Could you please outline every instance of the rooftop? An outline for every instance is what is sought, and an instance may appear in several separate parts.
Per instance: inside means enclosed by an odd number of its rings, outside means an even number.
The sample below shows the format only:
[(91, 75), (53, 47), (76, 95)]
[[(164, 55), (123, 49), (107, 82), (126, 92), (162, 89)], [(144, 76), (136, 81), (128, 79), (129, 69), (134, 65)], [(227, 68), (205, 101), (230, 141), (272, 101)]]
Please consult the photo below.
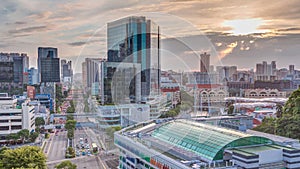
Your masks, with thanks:
[(193, 121), (180, 119), (182, 120), (172, 120), (159, 123), (150, 122), (137, 125), (123, 129), (121, 133), (125, 136), (130, 137), (136, 137), (138, 141), (146, 146), (151, 145), (151, 148), (159, 152), (163, 151), (168, 156), (176, 156), (176, 159), (187, 160), (192, 160), (196, 158), (208, 162), (223, 159), (223, 153), (225, 149), (245, 146), (273, 144), (273, 141), (267, 138), (257, 136), (253, 136), (242, 132), (227, 129)]
[(299, 140), (285, 137), (280, 136), (266, 133), (261, 132), (253, 130), (247, 130), (246, 133), (252, 135), (264, 137), (268, 138), (272, 140), (278, 144), (279, 143), (298, 143), (299, 145)]

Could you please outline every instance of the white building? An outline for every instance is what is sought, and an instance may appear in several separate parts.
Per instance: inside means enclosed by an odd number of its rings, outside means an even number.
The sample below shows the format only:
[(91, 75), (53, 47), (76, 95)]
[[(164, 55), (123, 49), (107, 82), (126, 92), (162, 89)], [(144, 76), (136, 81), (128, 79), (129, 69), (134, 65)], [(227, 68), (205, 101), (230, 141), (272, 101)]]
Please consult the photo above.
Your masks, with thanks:
[(35, 110), (34, 106), (32, 106), (28, 105), (28, 102), (23, 103), (21, 107), (22, 108), (17, 108), (17, 101), (15, 98), (14, 100), (9, 97), (1, 97), (0, 100), (0, 142), (6, 141), (5, 140), (5, 136), (12, 133), (16, 133), (23, 129), (28, 129), (30, 132), (35, 130)]
[(280, 91), (276, 89), (246, 89), (245, 92), (245, 97), (248, 98), (275, 98), (273, 97), (278, 98), (276, 97), (282, 98), (286, 98), (286, 92)]
[(98, 113), (96, 119), (96, 120), (99, 124), (100, 129), (101, 128), (116, 127), (116, 126), (125, 127), (144, 121), (146, 121), (150, 119), (150, 109), (149, 105), (143, 104), (123, 104), (121, 105), (114, 105), (102, 106), (98, 106)]

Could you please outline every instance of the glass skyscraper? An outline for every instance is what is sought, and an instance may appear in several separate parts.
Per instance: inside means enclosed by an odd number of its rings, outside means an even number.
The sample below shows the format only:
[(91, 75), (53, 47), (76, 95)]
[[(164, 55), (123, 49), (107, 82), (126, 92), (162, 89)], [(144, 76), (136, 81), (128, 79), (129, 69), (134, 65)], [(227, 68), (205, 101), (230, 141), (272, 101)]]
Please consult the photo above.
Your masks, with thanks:
[[(140, 77), (141, 85), (141, 92), (142, 100), (145, 100), (150, 94), (159, 93), (160, 83), (160, 39), (159, 26), (152, 21), (143, 16), (133, 16), (125, 18), (112, 22), (108, 23), (107, 34), (108, 62), (120, 62), (137, 63), (141, 65)], [(134, 88), (130, 91), (135, 94)], [(134, 77), (132, 80), (136, 80)]]
[(39, 78), (40, 82), (60, 82), (60, 72), (59, 59), (57, 53), (57, 48), (45, 47), (39, 47), (38, 50), (38, 64)]

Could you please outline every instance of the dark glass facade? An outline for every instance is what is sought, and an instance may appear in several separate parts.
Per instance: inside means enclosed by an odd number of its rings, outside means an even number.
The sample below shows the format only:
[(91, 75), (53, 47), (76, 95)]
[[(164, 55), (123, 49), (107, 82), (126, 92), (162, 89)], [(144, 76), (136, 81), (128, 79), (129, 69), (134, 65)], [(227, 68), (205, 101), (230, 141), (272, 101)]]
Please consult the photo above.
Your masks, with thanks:
[(7, 62), (0, 62), (0, 82), (12, 82), (14, 79), (14, 66), (13, 62), (5, 61)]
[(60, 82), (60, 63), (57, 52), (57, 48), (45, 47), (39, 47), (38, 50), (38, 66), (39, 76), (40, 82)]
[(42, 58), (41, 61), (41, 82), (60, 82), (60, 75), (59, 62), (59, 58)]
[(109, 23), (108, 22), (107, 37), (108, 40), (107, 43), (108, 50), (107, 54), (109, 62), (120, 62), (137, 63), (141, 64), (141, 76), (140, 80), (141, 86), (141, 93), (142, 97), (147, 97), (152, 92), (159, 92), (160, 80), (160, 53), (159, 51), (160, 47), (159, 26), (150, 20), (148, 20), (144, 17), (136, 17), (132, 16)]
[(27, 70), (28, 72), (28, 66), (29, 59), (27, 55), (28, 54), (10, 53), (0, 53), (0, 82), (5, 82), (18, 84), (22, 85), (24, 83), (23, 78), (24, 80), (24, 74)]

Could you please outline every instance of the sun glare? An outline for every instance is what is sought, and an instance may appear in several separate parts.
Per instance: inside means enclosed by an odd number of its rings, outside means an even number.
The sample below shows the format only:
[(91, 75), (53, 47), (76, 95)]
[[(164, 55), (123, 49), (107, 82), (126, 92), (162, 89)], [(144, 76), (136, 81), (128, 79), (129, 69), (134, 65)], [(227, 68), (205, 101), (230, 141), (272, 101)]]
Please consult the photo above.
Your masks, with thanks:
[(227, 20), (223, 22), (223, 26), (230, 27), (233, 29), (229, 31), (229, 32), (235, 35), (245, 35), (255, 33), (264, 33), (268, 31), (266, 30), (258, 29), (259, 27), (260, 26), (265, 23), (265, 21), (261, 19), (257, 18), (253, 18), (255, 19), (250, 19), (232, 20)]

